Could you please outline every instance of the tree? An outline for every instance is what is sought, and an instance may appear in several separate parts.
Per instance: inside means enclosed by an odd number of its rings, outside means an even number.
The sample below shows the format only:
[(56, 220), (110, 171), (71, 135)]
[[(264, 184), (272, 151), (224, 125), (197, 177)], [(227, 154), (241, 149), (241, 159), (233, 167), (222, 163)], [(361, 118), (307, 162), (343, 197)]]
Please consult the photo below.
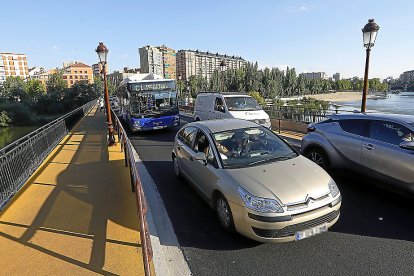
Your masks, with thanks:
[(0, 127), (6, 127), (10, 126), (10, 124), (12, 121), (9, 116), (7, 112), (5, 110), (1, 110), (0, 113)]
[(371, 91), (375, 92), (380, 91), (381, 82), (379, 78), (372, 78), (374, 79), (369, 79), (368, 83), (369, 87), (369, 91)]
[(255, 99), (260, 105), (264, 106), (266, 103), (264, 99), (260, 94), (260, 93), (255, 91), (251, 91), (250, 93), (249, 91), (249, 95)]
[(104, 91), (103, 91), (104, 89), (104, 85), (102, 84), (104, 84), (101, 78), (102, 77), (96, 76), (94, 76), (94, 81), (93, 88), (96, 94), (99, 95), (103, 95)]
[(213, 73), (212, 77), (210, 79), (209, 87), (209, 91), (213, 91), (216, 92), (221, 90), (221, 79), (218, 70), (215, 70)]
[(31, 79), (26, 82), (25, 89), (29, 99), (32, 103), (37, 102), (37, 101), (41, 95), (45, 94), (46, 92), (45, 86), (38, 80), (34, 79)]
[(67, 83), (63, 78), (63, 70), (57, 69), (56, 72), (50, 75), (49, 74), (48, 80), (46, 83), (46, 88), (48, 93), (51, 92), (63, 93), (64, 91), (67, 87)]
[(18, 77), (8, 76), (3, 84), (3, 90), (2, 92), (4, 97), (10, 102), (15, 102), (26, 101), (28, 97), (26, 92), (25, 89), (25, 83), (23, 79), (17, 76)]
[(190, 76), (189, 80), (190, 92), (192, 96), (192, 97), (196, 97), (197, 93), (198, 93), (197, 88), (197, 76), (193, 75), (191, 76)]

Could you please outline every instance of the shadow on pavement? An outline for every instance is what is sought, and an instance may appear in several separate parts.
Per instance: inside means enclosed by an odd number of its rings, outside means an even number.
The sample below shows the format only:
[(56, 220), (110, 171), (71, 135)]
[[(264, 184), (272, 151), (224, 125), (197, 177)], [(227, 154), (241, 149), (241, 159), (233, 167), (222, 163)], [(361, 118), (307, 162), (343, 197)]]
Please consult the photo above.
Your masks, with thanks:
[(186, 180), (175, 178), (171, 161), (145, 161), (143, 162), (154, 181), (163, 200), (168, 214), (171, 220), (180, 245), (184, 247), (193, 247), (214, 250), (233, 250), (257, 246), (262, 244), (246, 238), (236, 233), (232, 234), (225, 232), (216, 219), (215, 213), (203, 199)]
[(342, 194), (343, 198), (341, 210), (341, 216), (337, 223), (331, 229), (331, 231), (366, 236), (401, 240), (414, 241), (414, 203), (412, 195), (406, 194), (387, 183), (381, 182), (372, 178), (353, 172), (346, 171), (332, 171), (331, 175), (338, 185)]

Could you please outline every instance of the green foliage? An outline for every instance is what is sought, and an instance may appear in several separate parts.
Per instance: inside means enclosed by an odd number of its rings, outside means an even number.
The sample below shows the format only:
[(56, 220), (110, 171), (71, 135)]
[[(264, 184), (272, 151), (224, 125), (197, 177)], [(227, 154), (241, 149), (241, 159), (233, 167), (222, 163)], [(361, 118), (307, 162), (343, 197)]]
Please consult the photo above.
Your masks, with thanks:
[(103, 95), (104, 91), (104, 84), (101, 78), (102, 77), (94, 76), (94, 81), (93, 88), (96, 94), (99, 95)]
[(48, 93), (53, 92), (63, 93), (66, 88), (67, 90), (67, 83), (63, 78), (63, 70), (57, 69), (56, 72), (50, 75), (49, 74), (48, 80), (46, 83), (46, 88)]
[(114, 86), (111, 82), (107, 81), (108, 94), (111, 95), (115, 94), (116, 90), (115, 84)]
[(39, 80), (31, 79), (26, 82), (25, 89), (28, 96), (28, 99), (32, 102), (37, 102), (37, 101), (39, 98), (40, 97), (46, 93), (46, 91), (45, 87)]
[[(363, 81), (356, 77), (352, 79), (346, 79), (335, 81), (328, 79), (305, 79), (302, 74), (297, 75), (295, 68), (291, 68), (287, 67), (283, 72), (277, 68), (266, 68), (259, 71), (257, 63), (246, 63), (245, 68), (235, 69), (229, 69), (224, 72), (214, 71), (208, 82), (202, 76), (190, 76), (189, 81), (185, 83), (185, 80), (177, 83), (184, 95), (188, 85), (192, 97), (196, 97), (197, 94), (202, 91), (209, 92), (231, 91), (240, 92), (258, 92), (260, 96), (266, 99), (276, 99), (286, 97), (311, 95), (325, 93), (329, 93), (334, 90), (339, 91), (362, 91), (363, 87)], [(388, 84), (379, 82), (379, 78), (375, 80), (370, 80), (370, 86), (372, 91), (388, 91)], [(414, 80), (411, 85), (414, 86)]]
[(95, 85), (91, 85), (86, 81), (77, 82), (70, 88), (66, 88), (67, 84), (62, 77), (63, 72), (59, 70), (50, 76), (47, 84), (48, 92), (47, 94), (45, 88), (39, 80), (29, 80), (26, 82), (18, 77), (11, 77), (7, 78), (1, 90), (0, 105), (0, 126), (12, 125), (17, 126), (41, 125), (82, 105), (98, 97), (102, 93), (100, 86), (102, 82)]
[(9, 78), (8, 76), (3, 84), (3, 92), (2, 90), (3, 95), (2, 96), (6, 98), (10, 102), (15, 102), (24, 101), (27, 99), (27, 95), (25, 92), (25, 84), (23, 79), (19, 77), (17, 77), (9, 76)]
[(248, 93), (250, 94), (249, 95), (255, 99), (259, 104), (263, 106), (264, 105), (266, 104), (265, 99), (261, 96), (259, 92), (252, 91)]
[(10, 126), (10, 124), (12, 121), (8, 115), (8, 114), (5, 110), (1, 110), (3, 111), (0, 111), (0, 127), (5, 127)]
[(16, 126), (26, 126), (31, 125), (35, 122), (33, 121), (34, 117), (30, 107), (27, 103), (21, 102), (12, 102), (5, 106), (5, 111), (9, 114), (12, 124)]

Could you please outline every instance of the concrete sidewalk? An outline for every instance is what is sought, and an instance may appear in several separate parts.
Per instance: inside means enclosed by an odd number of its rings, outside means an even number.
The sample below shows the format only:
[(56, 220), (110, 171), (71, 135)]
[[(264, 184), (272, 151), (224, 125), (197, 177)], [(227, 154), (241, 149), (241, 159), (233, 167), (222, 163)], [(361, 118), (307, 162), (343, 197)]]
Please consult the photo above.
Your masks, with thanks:
[(86, 117), (81, 120), (61, 142), (26, 183), (21, 190), (6, 206), (0, 214), (0, 275), (86, 275), (93, 274), (116, 275), (144, 275), (137, 211), (135, 196), (130, 190), (129, 170), (124, 165), (124, 155), (119, 146), (107, 148), (105, 116), (94, 108)]

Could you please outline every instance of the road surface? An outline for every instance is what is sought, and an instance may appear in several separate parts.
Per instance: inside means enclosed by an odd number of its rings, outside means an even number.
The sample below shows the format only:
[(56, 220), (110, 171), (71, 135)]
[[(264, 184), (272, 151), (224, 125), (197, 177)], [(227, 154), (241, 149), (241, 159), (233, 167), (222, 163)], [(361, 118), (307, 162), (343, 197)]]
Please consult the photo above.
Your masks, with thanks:
[(382, 188), (375, 180), (351, 172), (330, 172), (342, 192), (343, 201), (339, 220), (329, 232), (297, 242), (278, 244), (262, 244), (248, 239), (236, 234), (228, 234), (220, 227), (214, 213), (189, 184), (174, 177), (171, 159), (171, 152), (176, 131), (170, 130), (163, 130), (129, 135), (131, 141), (156, 184), (162, 198), (185, 257), (193, 275), (330, 275), (334, 274), (345, 275), (414, 275), (414, 200)]

